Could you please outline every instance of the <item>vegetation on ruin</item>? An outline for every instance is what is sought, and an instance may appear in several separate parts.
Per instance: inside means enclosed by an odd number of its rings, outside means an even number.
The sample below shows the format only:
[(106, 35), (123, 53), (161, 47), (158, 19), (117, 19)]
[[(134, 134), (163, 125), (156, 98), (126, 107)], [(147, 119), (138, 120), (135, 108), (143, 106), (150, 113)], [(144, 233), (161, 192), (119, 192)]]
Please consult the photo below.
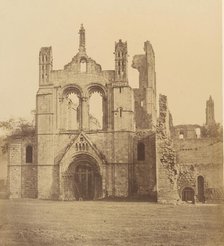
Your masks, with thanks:
[(215, 138), (220, 141), (223, 141), (223, 128), (221, 124), (217, 123), (207, 126), (205, 125), (201, 127), (201, 137), (204, 138)]
[(22, 118), (18, 118), (20, 119), (10, 119), (6, 121), (0, 121), (0, 129), (1, 129), (3, 133), (3, 138), (2, 136), (3, 142), (3, 143), (1, 147), (2, 148), (2, 152), (5, 153), (7, 152), (9, 142), (14, 139), (18, 138), (22, 138), (35, 135), (35, 126), (30, 122)]

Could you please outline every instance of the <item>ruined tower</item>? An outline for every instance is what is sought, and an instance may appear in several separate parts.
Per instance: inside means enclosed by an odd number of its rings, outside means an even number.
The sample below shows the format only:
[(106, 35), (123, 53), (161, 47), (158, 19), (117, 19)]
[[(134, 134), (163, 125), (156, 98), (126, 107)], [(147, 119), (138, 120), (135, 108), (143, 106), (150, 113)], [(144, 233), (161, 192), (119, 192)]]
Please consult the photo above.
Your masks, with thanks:
[(132, 88), (128, 84), (128, 80), (127, 65), (128, 61), (127, 59), (128, 55), (127, 50), (127, 42), (123, 42), (122, 42), (121, 38), (118, 42), (115, 42), (115, 79), (112, 85), (113, 87), (112, 91), (113, 97), (113, 129), (117, 131), (124, 130), (133, 131), (135, 127), (134, 120), (134, 113), (133, 96), (133, 92)]
[(52, 71), (53, 66), (52, 49), (51, 47), (42, 47), (39, 54), (39, 84), (42, 85), (47, 84), (49, 80), (49, 76), (51, 71)]
[(206, 125), (211, 125), (215, 124), (214, 109), (214, 102), (211, 96), (210, 95), (209, 100), (206, 101)]
[(156, 125), (156, 82), (155, 61), (155, 57), (154, 52), (152, 46), (149, 41), (144, 42), (144, 47), (145, 55), (135, 55), (133, 58), (132, 67), (138, 70), (139, 74), (139, 88), (134, 90), (135, 100), (135, 113), (136, 127), (139, 129), (155, 129)]
[(127, 82), (128, 79), (127, 74), (127, 55), (127, 42), (122, 42), (122, 40), (119, 40), (119, 42), (115, 42), (115, 77), (115, 81), (123, 82)]
[[(79, 40), (77, 52), (63, 68), (58, 70), (53, 69), (52, 47), (41, 47), (39, 54), (39, 85), (36, 97), (36, 131), (28, 136), (22, 135), (12, 139), (9, 148), (9, 173), (8, 177), (10, 198), (28, 198), (74, 200), (94, 200), (111, 197), (121, 197), (146, 198), (158, 202), (176, 201), (181, 198), (185, 201), (194, 200), (195, 194), (204, 199), (203, 191), (208, 198), (211, 190), (218, 189), (223, 181), (223, 175), (222, 143), (209, 138), (203, 139), (175, 139), (174, 143), (170, 133), (171, 119), (166, 96), (160, 96), (158, 124), (156, 114), (156, 85), (155, 56), (152, 46), (148, 40), (144, 44), (144, 54), (134, 56), (132, 66), (139, 71), (139, 88), (130, 88), (127, 71), (128, 57), (127, 43), (120, 40), (115, 43), (115, 61), (114, 68), (110, 70), (103, 70), (101, 65), (87, 55), (86, 46), (85, 30), (82, 24), (79, 30)], [(214, 114), (214, 103), (211, 96), (206, 104), (206, 125), (211, 125), (215, 123)], [(94, 101), (94, 96), (98, 96), (99, 101)], [(214, 153), (218, 153), (218, 158), (214, 158)], [(93, 112), (99, 112), (98, 117)], [(202, 189), (205, 180), (206, 186)]]

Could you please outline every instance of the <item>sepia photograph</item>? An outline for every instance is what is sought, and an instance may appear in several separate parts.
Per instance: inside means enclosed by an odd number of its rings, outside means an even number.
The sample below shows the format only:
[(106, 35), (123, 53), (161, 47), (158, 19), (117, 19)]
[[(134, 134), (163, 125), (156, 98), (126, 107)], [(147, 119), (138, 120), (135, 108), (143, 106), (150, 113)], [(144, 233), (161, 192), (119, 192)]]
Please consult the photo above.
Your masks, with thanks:
[(59, 246), (63, 245), (106, 246), (143, 246), (224, 246), (224, 174), (223, 151), (223, 87), (222, 82), (223, 32), (222, 21), (223, 7), (220, 0), (33, 0), (0, 0), (0, 202), (0, 246)]

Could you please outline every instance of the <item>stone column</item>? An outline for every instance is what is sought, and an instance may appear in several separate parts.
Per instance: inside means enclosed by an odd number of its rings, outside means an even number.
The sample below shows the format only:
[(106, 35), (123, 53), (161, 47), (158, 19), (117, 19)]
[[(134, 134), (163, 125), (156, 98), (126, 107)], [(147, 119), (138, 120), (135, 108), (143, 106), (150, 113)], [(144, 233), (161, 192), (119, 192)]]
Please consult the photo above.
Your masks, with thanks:
[(64, 190), (64, 186), (65, 176), (64, 174), (61, 174), (61, 170), (58, 172), (60, 172), (59, 177), (59, 200), (65, 200)]
[(60, 121), (60, 125), (59, 128), (62, 129), (67, 129), (67, 110), (68, 112), (67, 102), (66, 98), (60, 98), (60, 113), (59, 117)]
[(81, 100), (81, 127), (82, 130), (88, 130), (89, 128), (89, 98), (85, 97), (82, 97)]
[(102, 170), (102, 174), (101, 172), (102, 178), (102, 197), (105, 198), (106, 197), (108, 192), (107, 192), (106, 177), (106, 165), (103, 165)]
[(103, 114), (102, 123), (102, 129), (105, 130), (107, 129), (108, 125), (108, 116), (107, 103), (107, 99), (104, 97), (102, 97)]

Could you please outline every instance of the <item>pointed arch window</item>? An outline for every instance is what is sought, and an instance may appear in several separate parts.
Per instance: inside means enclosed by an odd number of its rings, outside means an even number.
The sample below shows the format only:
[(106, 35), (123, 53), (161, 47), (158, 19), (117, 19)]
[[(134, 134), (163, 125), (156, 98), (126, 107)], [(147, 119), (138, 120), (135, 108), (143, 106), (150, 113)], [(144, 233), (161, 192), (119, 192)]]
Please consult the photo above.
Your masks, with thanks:
[[(104, 111), (103, 107), (104, 107), (103, 103), (103, 99), (102, 94), (98, 91), (97, 90), (92, 93), (91, 94), (89, 102), (89, 120), (90, 130), (102, 130), (104, 125), (103, 118), (104, 120)], [(97, 106), (97, 111), (96, 108), (96, 104)]]
[(184, 139), (184, 131), (182, 130), (180, 130), (179, 135), (179, 139)]
[(29, 145), (26, 147), (26, 163), (32, 163), (33, 161), (33, 147)]
[(139, 142), (137, 146), (137, 160), (141, 161), (145, 160), (145, 144), (141, 142)]
[(80, 72), (82, 73), (86, 73), (87, 71), (87, 63), (86, 59), (81, 59), (80, 62)]

